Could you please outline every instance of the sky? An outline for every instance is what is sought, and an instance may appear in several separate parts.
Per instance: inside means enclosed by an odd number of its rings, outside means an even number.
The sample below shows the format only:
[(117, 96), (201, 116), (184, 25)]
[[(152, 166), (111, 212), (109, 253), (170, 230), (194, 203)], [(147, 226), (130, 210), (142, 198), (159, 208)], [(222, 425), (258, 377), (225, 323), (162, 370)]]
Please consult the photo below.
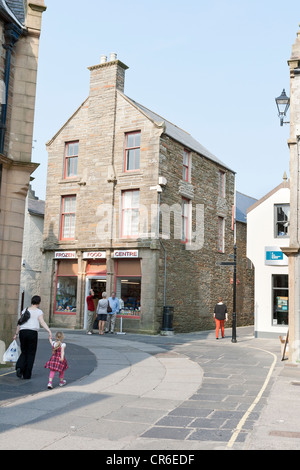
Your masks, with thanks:
[(289, 125), (280, 126), (275, 100), (284, 87), (289, 97), (289, 68), (287, 62), (291, 55), (291, 48), (296, 39), (300, 21), (300, 5), (299, 0), (203, 0), (111, 0), (107, 2), (99, 0), (44, 0), (48, 8), (43, 14), (40, 44), (32, 161), (41, 164), (34, 174), (33, 188), (40, 199), (46, 199), (47, 158), (46, 144), (89, 95), (89, 66), (99, 64), (101, 56), (115, 52), (128, 67), (125, 80), (125, 94), (188, 132), (219, 159), (236, 172), (236, 190), (258, 199), (282, 182), (284, 170), (289, 177), (289, 151), (288, 147)]

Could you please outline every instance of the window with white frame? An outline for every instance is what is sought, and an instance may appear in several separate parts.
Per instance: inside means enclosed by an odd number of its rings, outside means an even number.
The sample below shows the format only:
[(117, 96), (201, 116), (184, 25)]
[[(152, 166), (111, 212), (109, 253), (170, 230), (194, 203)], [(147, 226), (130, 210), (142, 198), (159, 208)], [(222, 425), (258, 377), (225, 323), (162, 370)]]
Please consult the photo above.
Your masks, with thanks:
[(61, 227), (60, 240), (71, 240), (75, 238), (75, 231), (76, 209), (76, 196), (74, 195), (72, 196), (63, 196), (61, 204)]
[(139, 204), (140, 190), (126, 190), (122, 192), (122, 209), (121, 232), (121, 238), (134, 238), (138, 237), (139, 233)]
[(77, 176), (78, 161), (79, 145), (79, 141), (74, 141), (76, 142), (70, 142), (65, 144), (65, 159), (64, 178), (71, 178)]
[(290, 205), (288, 204), (277, 204), (274, 206), (275, 214), (275, 225), (274, 229), (275, 233), (275, 238), (282, 238), (287, 237), (289, 236), (289, 232), (290, 210)]
[(125, 171), (134, 171), (140, 169), (140, 155), (141, 135), (141, 131), (126, 133), (125, 138)]

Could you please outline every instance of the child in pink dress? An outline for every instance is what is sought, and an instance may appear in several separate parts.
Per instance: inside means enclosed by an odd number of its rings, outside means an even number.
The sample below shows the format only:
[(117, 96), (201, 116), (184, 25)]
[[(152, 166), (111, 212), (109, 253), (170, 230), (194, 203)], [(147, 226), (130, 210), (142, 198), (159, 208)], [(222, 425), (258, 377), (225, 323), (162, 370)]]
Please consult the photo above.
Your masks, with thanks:
[(49, 341), (52, 347), (52, 355), (49, 361), (48, 360), (44, 367), (50, 369), (48, 389), (53, 389), (52, 382), (56, 372), (59, 372), (59, 377), (60, 379), (59, 386), (63, 387), (66, 383), (66, 380), (64, 380), (64, 372), (68, 369), (68, 365), (64, 355), (65, 353), (66, 344), (62, 342), (64, 338), (64, 334), (61, 332), (57, 332), (55, 336), (55, 341), (51, 341), (51, 338)]

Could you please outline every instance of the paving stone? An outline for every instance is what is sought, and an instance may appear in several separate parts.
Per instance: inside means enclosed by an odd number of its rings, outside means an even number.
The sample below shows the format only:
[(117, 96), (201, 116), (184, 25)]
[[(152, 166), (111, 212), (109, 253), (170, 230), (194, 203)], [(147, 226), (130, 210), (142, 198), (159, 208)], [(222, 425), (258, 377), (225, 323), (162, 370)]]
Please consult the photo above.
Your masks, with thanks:
[(191, 433), (191, 429), (180, 428), (170, 427), (159, 427), (157, 426), (153, 427), (144, 433), (141, 437), (153, 438), (172, 439), (185, 440), (190, 433)]

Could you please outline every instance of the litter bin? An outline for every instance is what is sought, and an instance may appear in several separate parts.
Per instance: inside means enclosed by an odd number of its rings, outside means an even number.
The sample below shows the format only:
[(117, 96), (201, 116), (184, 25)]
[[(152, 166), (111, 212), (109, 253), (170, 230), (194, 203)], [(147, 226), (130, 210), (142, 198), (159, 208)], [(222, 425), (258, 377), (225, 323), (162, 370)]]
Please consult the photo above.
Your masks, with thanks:
[(163, 322), (162, 331), (166, 331), (165, 332), (169, 331), (173, 331), (173, 323), (174, 307), (172, 306), (164, 306), (163, 309)]

